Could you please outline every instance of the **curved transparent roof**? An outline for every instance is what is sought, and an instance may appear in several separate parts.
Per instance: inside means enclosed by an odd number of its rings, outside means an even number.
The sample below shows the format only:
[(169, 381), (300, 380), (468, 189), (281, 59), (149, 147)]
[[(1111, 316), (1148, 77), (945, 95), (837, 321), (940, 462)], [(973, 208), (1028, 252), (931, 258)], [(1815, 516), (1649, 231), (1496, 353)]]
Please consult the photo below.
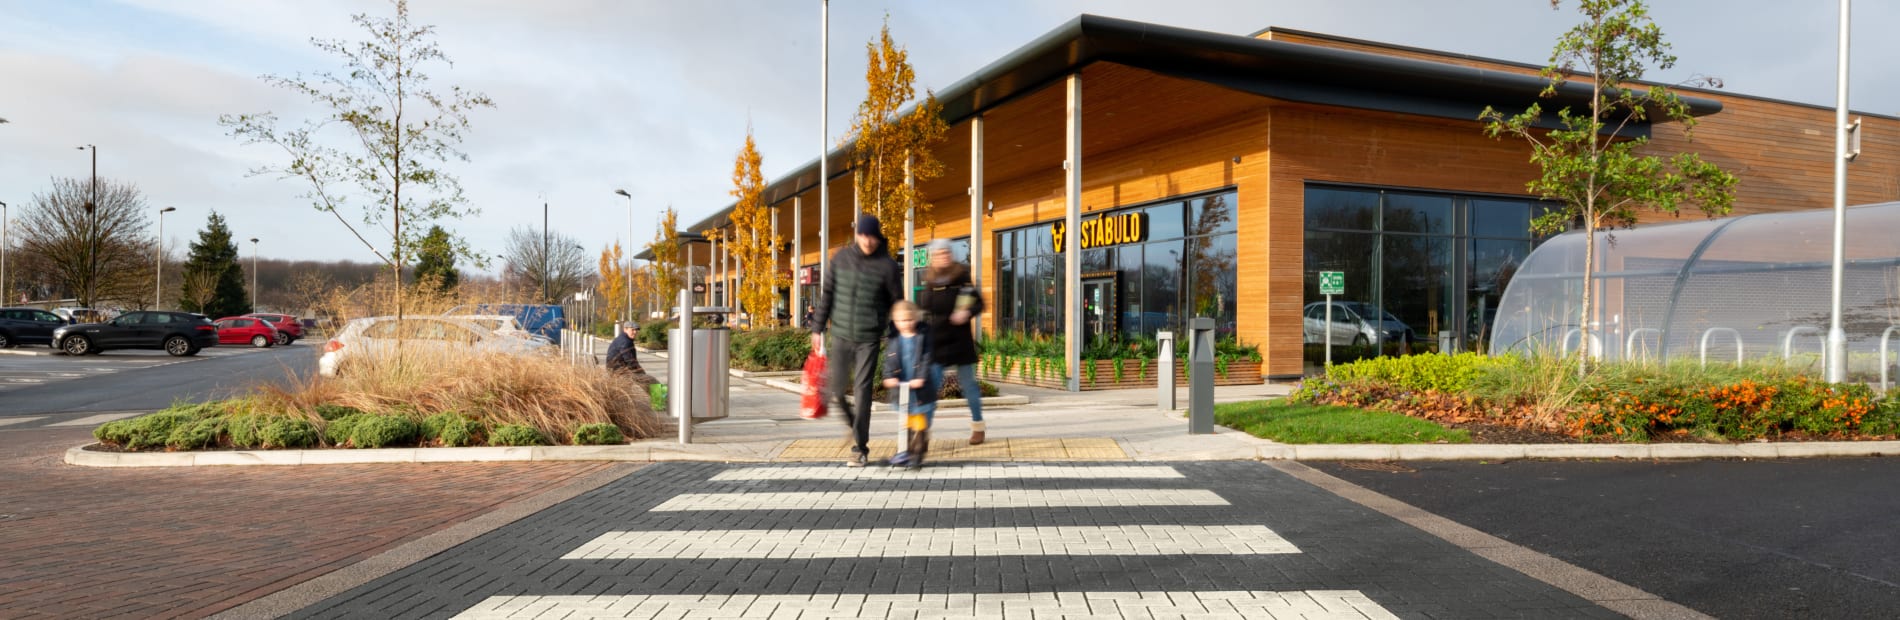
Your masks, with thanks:
[[(1589, 347), (1593, 355), (1605, 360), (1689, 357), (1731, 361), (1744, 358), (1784, 358), (1819, 369), (1819, 357), (1830, 318), (1833, 210), (1762, 214), (1646, 227), (1599, 235)], [(1843, 291), (1843, 324), (1850, 348), (1850, 374), (1870, 378), (1878, 374), (1877, 352), (1884, 334), (1891, 334), (1893, 349), (1900, 351), (1900, 319), (1900, 201), (1849, 208), (1846, 215), (1846, 262)], [(1566, 233), (1544, 243), (1527, 257), (1500, 300), (1490, 353), (1574, 351), (1579, 346), (1585, 240), (1581, 233)]]

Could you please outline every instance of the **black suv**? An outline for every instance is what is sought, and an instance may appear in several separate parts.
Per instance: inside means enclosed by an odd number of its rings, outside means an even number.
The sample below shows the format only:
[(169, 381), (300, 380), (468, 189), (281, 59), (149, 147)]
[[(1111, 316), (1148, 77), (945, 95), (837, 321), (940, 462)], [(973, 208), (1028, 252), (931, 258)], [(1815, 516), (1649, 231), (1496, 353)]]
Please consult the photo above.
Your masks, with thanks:
[(179, 312), (140, 311), (127, 313), (107, 322), (70, 325), (56, 329), (52, 336), (54, 345), (70, 355), (94, 354), (111, 349), (161, 349), (173, 356), (192, 356), (204, 348), (217, 346), (218, 338), (216, 325), (203, 315)]
[(50, 311), (31, 308), (0, 308), (0, 348), (8, 348), (22, 344), (51, 344), (53, 331), (68, 323)]

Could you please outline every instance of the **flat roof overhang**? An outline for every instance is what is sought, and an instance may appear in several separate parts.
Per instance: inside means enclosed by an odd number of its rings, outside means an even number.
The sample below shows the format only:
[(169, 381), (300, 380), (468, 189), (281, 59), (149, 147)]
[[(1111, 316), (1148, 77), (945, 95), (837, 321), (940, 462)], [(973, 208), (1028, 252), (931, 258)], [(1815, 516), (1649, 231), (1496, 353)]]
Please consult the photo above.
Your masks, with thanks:
[[(1548, 110), (1589, 105), (1590, 86), (1569, 81), (1549, 97), (1540, 96), (1548, 81), (1533, 75), (1196, 30), (1083, 14), (935, 94), (943, 104), (943, 121), (952, 125), (1043, 87), (1094, 62), (1112, 62), (1184, 79), (1190, 79), (1285, 101), (1474, 121), (1487, 105), (1512, 114), (1538, 102)], [(819, 162), (815, 159), (768, 183), (764, 191), (765, 204), (775, 204), (817, 187)], [(853, 141), (827, 153), (828, 171), (834, 180), (848, 172)], [(1680, 94), (1692, 115), (1703, 116), (1721, 111), (1721, 101)], [(728, 206), (685, 229), (697, 232), (727, 225), (732, 207)], [(1624, 133), (1628, 135), (1647, 135), (1648, 122), (1635, 122)], [(1555, 114), (1548, 114), (1545, 125), (1554, 127)]]

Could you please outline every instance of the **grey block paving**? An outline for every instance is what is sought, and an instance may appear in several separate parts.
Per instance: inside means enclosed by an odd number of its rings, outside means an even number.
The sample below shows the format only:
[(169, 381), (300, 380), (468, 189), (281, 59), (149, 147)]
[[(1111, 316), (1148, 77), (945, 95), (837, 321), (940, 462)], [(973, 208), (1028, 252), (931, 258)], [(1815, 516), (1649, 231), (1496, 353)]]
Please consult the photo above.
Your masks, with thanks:
[[(615, 603), (636, 606), (668, 601), (719, 609), (744, 604), (748, 617), (759, 597), (774, 597), (763, 618), (844, 596), (883, 597), (891, 607), (825, 611), (843, 616), (958, 617), (994, 614), (1051, 617), (1090, 608), (1099, 617), (1159, 617), (1186, 611), (1185, 602), (1162, 609), (1087, 606), (1088, 599), (1135, 593), (1166, 593), (1204, 606), (1219, 593), (1269, 593), (1278, 607), (1289, 601), (1370, 601), (1370, 605), (1326, 612), (1349, 617), (1379, 617), (1378, 609), (1403, 618), (1620, 617), (1616, 613), (1465, 551), (1449, 543), (1256, 462), (1172, 463), (1183, 478), (1126, 478), (908, 477), (902, 470), (839, 480), (780, 479), (712, 480), (737, 466), (679, 463), (657, 464), (296, 613), (295, 618), (449, 618), (478, 607), (491, 611), (504, 602), (558, 603), (586, 600), (589, 617)], [(1141, 525), (1263, 526), (1298, 548), (1298, 554), (1122, 555), (1095, 552), (1060, 556), (859, 557), (792, 559), (561, 559), (565, 555), (611, 532), (633, 531), (824, 530), (918, 528), (1120, 527)], [(651, 509), (686, 493), (813, 493), (1088, 489), (1209, 490), (1229, 505), (1089, 506), (998, 508), (808, 509), (660, 512)], [(940, 600), (924, 594), (995, 603), (975, 613), (925, 613), (898, 605)], [(1084, 606), (1003, 608), (1009, 596), (1077, 596)], [(712, 611), (667, 607), (663, 617), (692, 617)]]

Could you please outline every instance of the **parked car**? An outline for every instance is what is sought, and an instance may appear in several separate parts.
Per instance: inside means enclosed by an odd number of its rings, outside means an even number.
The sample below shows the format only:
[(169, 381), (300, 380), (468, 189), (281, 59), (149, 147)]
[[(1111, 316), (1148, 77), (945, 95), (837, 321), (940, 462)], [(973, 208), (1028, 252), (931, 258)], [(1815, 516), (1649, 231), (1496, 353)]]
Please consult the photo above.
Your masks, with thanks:
[(72, 307), (61, 307), (51, 311), (65, 320), (68, 324), (89, 323), (98, 323), (105, 322), (114, 317), (107, 311), (99, 309)]
[(543, 341), (500, 334), (459, 317), (443, 316), (405, 316), (399, 322), (393, 315), (349, 320), (325, 346), (319, 361), (319, 373), (323, 376), (336, 376), (353, 359), (395, 350), (399, 342), (406, 352), (429, 352), (464, 347), (478, 351), (531, 354), (548, 350), (551, 346)]
[(534, 339), (552, 343), (549, 339), (542, 335), (524, 329), (515, 316), (507, 315), (456, 315), (452, 318), (460, 319), (500, 334), (519, 338)]
[(282, 345), (289, 345), (304, 337), (304, 327), (298, 318), (292, 315), (273, 313), (254, 313), (243, 315), (247, 317), (262, 318), (270, 323), (277, 331), (277, 340), (275, 344)]
[(478, 304), (471, 306), (457, 306), (445, 314), (456, 316), (479, 315), (513, 315), (524, 330), (543, 337), (553, 344), (561, 344), (561, 331), (567, 327), (563, 306), (557, 305), (508, 304)]
[(217, 327), (219, 344), (248, 344), (258, 348), (266, 348), (282, 342), (282, 332), (278, 331), (270, 322), (261, 317), (246, 315), (247, 316), (221, 318), (213, 322)]
[(217, 346), (219, 341), (216, 325), (203, 315), (181, 312), (138, 311), (124, 314), (107, 322), (68, 325), (55, 330), (52, 337), (54, 346), (71, 355), (96, 354), (111, 349), (160, 349), (174, 356), (196, 355), (201, 349)]
[(0, 308), (0, 348), (8, 348), (22, 344), (51, 344), (54, 330), (69, 323), (50, 311), (31, 308)]
[(1351, 345), (1357, 347), (1367, 346), (1374, 342), (1403, 342), (1416, 341), (1416, 336), (1408, 325), (1379, 307), (1356, 301), (1333, 302), (1330, 330), (1327, 324), (1326, 301), (1306, 304), (1303, 315), (1303, 341), (1307, 344), (1325, 343), (1327, 331), (1331, 331), (1333, 346)]

